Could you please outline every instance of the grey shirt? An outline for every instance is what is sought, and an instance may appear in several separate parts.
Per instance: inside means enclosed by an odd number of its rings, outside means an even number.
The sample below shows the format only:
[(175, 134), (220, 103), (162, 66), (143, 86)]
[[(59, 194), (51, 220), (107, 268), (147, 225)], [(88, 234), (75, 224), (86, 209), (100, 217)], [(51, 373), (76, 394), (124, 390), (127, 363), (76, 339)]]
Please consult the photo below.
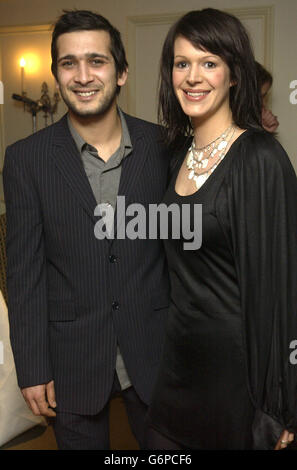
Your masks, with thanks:
[[(84, 168), (95, 197), (97, 204), (110, 204), (115, 209), (121, 174), (121, 168), (122, 160), (128, 156), (132, 151), (132, 146), (129, 131), (122, 111), (118, 107), (118, 112), (121, 120), (122, 134), (120, 145), (116, 151), (106, 162), (101, 159), (96, 148), (84, 141), (74, 127), (68, 115), (68, 126), (81, 156)], [(116, 370), (122, 389), (128, 388), (131, 384), (122, 356), (118, 347), (117, 351)]]

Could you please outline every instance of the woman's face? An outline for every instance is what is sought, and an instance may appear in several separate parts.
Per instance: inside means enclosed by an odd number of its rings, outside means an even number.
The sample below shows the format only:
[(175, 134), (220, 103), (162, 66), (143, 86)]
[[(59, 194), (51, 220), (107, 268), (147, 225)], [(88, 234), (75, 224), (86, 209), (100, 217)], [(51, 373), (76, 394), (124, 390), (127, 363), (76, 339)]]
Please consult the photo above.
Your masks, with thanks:
[(229, 67), (220, 57), (207, 51), (195, 48), (186, 38), (180, 36), (176, 38), (174, 46), (174, 63), (172, 73), (172, 77), (173, 87), (178, 100), (185, 114), (191, 118), (193, 124), (206, 119), (215, 115), (222, 117), (230, 114), (229, 97), (229, 92), (231, 84)]

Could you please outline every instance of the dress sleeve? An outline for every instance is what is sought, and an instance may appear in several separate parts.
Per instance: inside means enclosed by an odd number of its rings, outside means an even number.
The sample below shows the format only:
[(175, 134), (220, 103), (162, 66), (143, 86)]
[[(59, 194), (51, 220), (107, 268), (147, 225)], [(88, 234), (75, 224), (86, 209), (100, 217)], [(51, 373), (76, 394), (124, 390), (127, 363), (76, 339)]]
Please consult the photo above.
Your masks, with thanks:
[(283, 428), (297, 433), (297, 262), (297, 182), (295, 173), (287, 155), (279, 143), (270, 135), (260, 132), (256, 132), (247, 138), (241, 140), (238, 146), (238, 151), (232, 161), (228, 175), (227, 188), (228, 211), (230, 218), (230, 233), (240, 290), (243, 331), (249, 390), (256, 409), (262, 411), (278, 422)]

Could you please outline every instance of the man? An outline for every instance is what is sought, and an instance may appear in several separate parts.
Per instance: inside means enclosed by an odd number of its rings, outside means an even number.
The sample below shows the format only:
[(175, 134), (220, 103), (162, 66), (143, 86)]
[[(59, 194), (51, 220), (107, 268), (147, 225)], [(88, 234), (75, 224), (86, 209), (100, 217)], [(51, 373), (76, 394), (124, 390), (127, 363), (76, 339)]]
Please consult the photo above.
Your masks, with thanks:
[(53, 417), (55, 433), (59, 449), (109, 449), (108, 414), (109, 402), (114, 393), (121, 390), (126, 406), (131, 427), (141, 448), (149, 448), (150, 444), (145, 424), (145, 415), (151, 396), (161, 352), (168, 304), (168, 282), (166, 264), (160, 240), (117, 238), (98, 239), (93, 232), (98, 219), (95, 209), (98, 203), (116, 209), (117, 196), (125, 196), (125, 204), (138, 203), (147, 209), (150, 203), (160, 203), (166, 187), (168, 159), (161, 144), (159, 127), (124, 114), (117, 108), (117, 95), (127, 79), (127, 63), (119, 32), (103, 17), (88, 11), (70, 11), (64, 13), (56, 23), (52, 39), (52, 71), (69, 112), (59, 122), (7, 148), (4, 171), (4, 182), (7, 211), (7, 238), (9, 309), (11, 338), (19, 384), (26, 402), (35, 414)]

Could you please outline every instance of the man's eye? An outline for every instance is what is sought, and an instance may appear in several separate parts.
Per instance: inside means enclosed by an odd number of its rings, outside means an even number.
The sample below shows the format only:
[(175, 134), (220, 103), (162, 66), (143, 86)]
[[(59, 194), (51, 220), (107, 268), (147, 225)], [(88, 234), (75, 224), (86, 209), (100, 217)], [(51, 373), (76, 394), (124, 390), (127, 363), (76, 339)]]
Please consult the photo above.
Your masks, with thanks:
[(73, 62), (69, 60), (61, 63), (62, 67), (71, 67), (73, 64)]
[(105, 62), (101, 59), (92, 59), (91, 62), (91, 64), (97, 66), (95, 65), (99, 66), (97, 65), (103, 65)]

